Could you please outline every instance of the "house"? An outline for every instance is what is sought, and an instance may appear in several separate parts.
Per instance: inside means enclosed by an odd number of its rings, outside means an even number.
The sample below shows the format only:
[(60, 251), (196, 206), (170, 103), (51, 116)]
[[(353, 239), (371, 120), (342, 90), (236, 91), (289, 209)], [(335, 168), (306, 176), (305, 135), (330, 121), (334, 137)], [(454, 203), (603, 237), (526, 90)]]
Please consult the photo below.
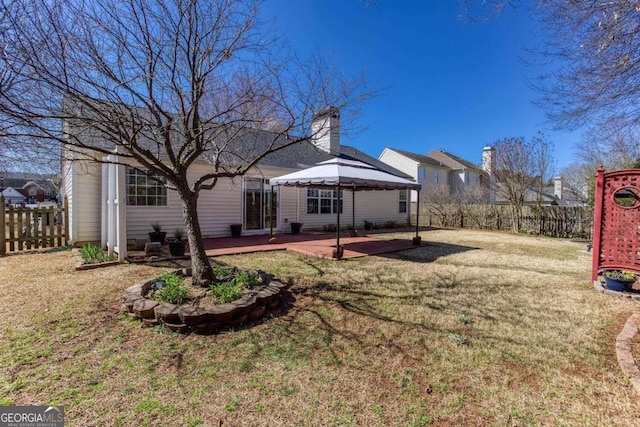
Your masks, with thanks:
[(6, 203), (17, 204), (33, 204), (51, 201), (55, 201), (57, 194), (56, 189), (51, 180), (45, 176), (21, 173), (4, 172), (0, 172), (0, 192), (4, 197)]
[[(565, 188), (562, 177), (558, 176), (551, 181), (542, 185), (542, 191), (539, 193), (536, 188), (540, 188), (541, 179), (539, 176), (533, 178), (534, 185), (530, 188), (526, 189), (524, 193), (524, 205), (555, 206), (574, 207), (585, 206), (588, 198), (586, 191), (582, 192), (576, 191), (570, 188)], [(510, 202), (502, 195), (503, 191), (498, 190), (505, 184), (495, 181), (495, 147), (488, 146), (483, 149), (482, 168), (489, 183), (489, 198), (491, 204), (507, 205)], [(502, 173), (503, 179), (506, 174)]]
[(20, 192), (12, 187), (6, 187), (0, 192), (4, 198), (6, 205), (20, 205), (24, 204), (26, 199), (25, 195)]
[[(394, 148), (385, 148), (377, 159), (405, 173), (422, 185), (421, 198), (432, 192), (436, 189), (440, 189), (449, 195), (463, 194), (470, 189), (479, 189), (486, 185), (487, 173), (479, 166), (443, 150), (435, 150), (427, 154), (422, 155)], [(412, 191), (412, 202), (417, 202), (417, 193)]]
[[(314, 116), (314, 126), (322, 126), (324, 130), (316, 140), (294, 145), (266, 156), (248, 173), (241, 177), (219, 179), (215, 187), (201, 192), (198, 201), (199, 221), (203, 237), (229, 236), (231, 224), (242, 223), (244, 234), (267, 234), (272, 227), (277, 232), (289, 232), (291, 223), (303, 223), (303, 229), (318, 229), (330, 224), (335, 224), (338, 205), (337, 191), (317, 188), (270, 187), (269, 179), (312, 166), (316, 163), (338, 157), (363, 162), (400, 177), (411, 178), (406, 174), (366, 154), (356, 148), (340, 144), (340, 115), (336, 109), (325, 109)], [(135, 163), (126, 166), (115, 163), (117, 155), (103, 157), (104, 163), (89, 160), (75, 152), (66, 150), (63, 155), (61, 194), (68, 197), (70, 242), (77, 245), (87, 242), (105, 242), (113, 237), (114, 224), (120, 239), (146, 239), (153, 223), (160, 223), (167, 232), (184, 226), (181, 204), (178, 194), (164, 186), (162, 182), (148, 177)], [(355, 225), (359, 226), (366, 220), (376, 222), (394, 221), (400, 224), (408, 223), (410, 212), (406, 190), (388, 191), (342, 192), (342, 212), (351, 214), (355, 196)], [(200, 176), (211, 167), (206, 161), (193, 165), (190, 178)], [(267, 143), (274, 140), (267, 131), (254, 131)], [(251, 144), (261, 144), (259, 137)], [(271, 205), (273, 191), (276, 204)], [(351, 224), (351, 215), (344, 215), (349, 218), (347, 225)]]

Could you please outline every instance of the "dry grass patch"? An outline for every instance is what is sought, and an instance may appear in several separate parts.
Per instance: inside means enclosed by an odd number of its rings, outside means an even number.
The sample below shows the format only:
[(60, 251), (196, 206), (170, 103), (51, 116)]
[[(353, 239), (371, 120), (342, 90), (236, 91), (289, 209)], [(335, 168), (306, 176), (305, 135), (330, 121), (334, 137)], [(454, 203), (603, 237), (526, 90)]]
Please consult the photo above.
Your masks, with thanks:
[[(268, 318), (260, 324), (211, 336), (179, 336), (158, 328), (144, 329), (118, 312), (122, 290), (136, 280), (159, 274), (169, 268), (127, 265), (82, 272), (73, 271), (74, 263), (68, 253), (15, 256), (0, 259), (4, 279), (0, 286), (0, 313), (6, 321), (0, 327), (0, 404), (65, 404), (70, 425), (217, 425), (221, 419), (227, 425), (517, 425), (622, 426), (639, 424), (635, 395), (617, 367), (614, 350), (615, 337), (636, 303), (595, 293), (589, 282), (590, 257), (581, 245), (567, 241), (484, 232), (439, 230), (422, 233), (427, 246), (383, 257), (372, 257), (336, 262), (284, 251), (220, 258), (229, 264), (268, 271), (285, 280), (294, 279), (291, 301), (280, 316)], [(381, 238), (405, 237), (410, 234), (389, 234)]]

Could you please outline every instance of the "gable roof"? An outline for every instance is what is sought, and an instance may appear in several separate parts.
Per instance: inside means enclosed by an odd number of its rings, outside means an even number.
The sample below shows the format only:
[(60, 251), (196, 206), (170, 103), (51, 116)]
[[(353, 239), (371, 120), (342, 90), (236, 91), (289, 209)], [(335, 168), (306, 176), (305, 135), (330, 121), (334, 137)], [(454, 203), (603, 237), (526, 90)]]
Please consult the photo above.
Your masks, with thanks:
[(394, 148), (386, 148), (410, 159), (420, 164), (444, 168), (452, 170), (472, 170), (481, 173), (485, 172), (479, 166), (467, 160), (452, 154), (443, 150), (435, 150), (425, 155), (418, 154)]
[(430, 157), (394, 148), (387, 148), (388, 150), (393, 151), (414, 161), (421, 164), (428, 165), (436, 167), (442, 167), (449, 168), (448, 166)]
[(15, 200), (17, 199), (21, 200), (26, 198), (26, 196), (19, 192), (19, 191), (12, 187), (5, 187), (2, 191), (1, 193), (7, 201), (11, 199)]
[(2, 176), (2, 184), (4, 188), (11, 187), (18, 190), (23, 189), (30, 184), (34, 184), (41, 188), (43, 191), (47, 191), (55, 192), (55, 187), (45, 175), (33, 174), (16, 173), (4, 172), (0, 172), (0, 176)]
[(365, 153), (354, 147), (343, 145), (340, 146), (340, 155), (335, 156), (318, 149), (312, 142), (306, 141), (291, 146), (276, 152), (271, 153), (261, 160), (257, 166), (282, 168), (291, 169), (303, 169), (311, 167), (321, 162), (337, 158), (360, 161), (392, 175), (407, 179), (412, 179), (412, 177), (377, 159)]
[(452, 154), (443, 150), (433, 150), (433, 151), (425, 155), (431, 158), (438, 162), (445, 165), (453, 170), (467, 169), (472, 170), (479, 172), (483, 172), (481, 168), (477, 165), (462, 158)]
[[(231, 166), (245, 161), (265, 152), (271, 147), (275, 148), (283, 146), (291, 142), (289, 136), (263, 129), (224, 125), (219, 126), (214, 123), (209, 123), (208, 135), (211, 139), (211, 151), (201, 154), (199, 160), (207, 162), (211, 157), (216, 148), (216, 138), (220, 137), (225, 147), (221, 153), (220, 160), (223, 164)], [(319, 149), (312, 141), (303, 141), (269, 153), (258, 162), (256, 166), (290, 169), (303, 169), (336, 157)], [(382, 170), (387, 173), (403, 178), (412, 179), (410, 176), (379, 160), (353, 147), (340, 144), (340, 153), (337, 157), (361, 161)], [(103, 150), (112, 151), (117, 148), (115, 144), (80, 126), (76, 128), (80, 134), (79, 138), (84, 142)], [(133, 107), (143, 120), (148, 118), (150, 114), (146, 109), (100, 101), (90, 100), (98, 108), (112, 110), (119, 114)], [(160, 157), (166, 156), (166, 151), (162, 144), (158, 143), (142, 134), (138, 140), (140, 144)], [(82, 105), (75, 101), (65, 99), (65, 107), (75, 112), (82, 111)], [(176, 147), (180, 146), (179, 138)]]

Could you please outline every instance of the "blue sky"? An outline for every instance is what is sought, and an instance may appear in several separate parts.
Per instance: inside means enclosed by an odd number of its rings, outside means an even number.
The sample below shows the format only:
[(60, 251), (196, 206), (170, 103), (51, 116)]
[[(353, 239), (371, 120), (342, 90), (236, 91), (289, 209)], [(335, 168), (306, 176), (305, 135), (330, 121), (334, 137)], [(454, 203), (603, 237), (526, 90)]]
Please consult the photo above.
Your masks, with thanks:
[(265, 0), (263, 16), (275, 18), (274, 25), (302, 57), (315, 48), (349, 75), (366, 71), (368, 83), (385, 90), (382, 94), (363, 105), (358, 121), (366, 130), (343, 139), (343, 144), (352, 145), (375, 157), (387, 146), (423, 154), (435, 149), (442, 149), (480, 164), (482, 148), (496, 140), (508, 137), (532, 137), (541, 130), (554, 142), (556, 165), (558, 170), (572, 161), (576, 144), (581, 138), (581, 132), (556, 131), (545, 119), (544, 111), (533, 103), (538, 94), (526, 83), (541, 73), (539, 69), (522, 61), (527, 55), (526, 48), (536, 44), (535, 22), (523, 11), (511, 11), (485, 22), (470, 24), (460, 17), (460, 2), (445, 0), (379, 0), (374, 3), (355, 0)]

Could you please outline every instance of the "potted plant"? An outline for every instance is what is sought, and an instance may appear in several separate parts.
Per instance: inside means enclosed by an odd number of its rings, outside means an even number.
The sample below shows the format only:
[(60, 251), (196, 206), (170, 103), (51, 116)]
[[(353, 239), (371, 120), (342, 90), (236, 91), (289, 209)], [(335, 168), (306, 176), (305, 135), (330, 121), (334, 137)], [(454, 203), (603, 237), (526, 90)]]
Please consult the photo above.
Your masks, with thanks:
[(159, 242), (160, 244), (164, 244), (165, 238), (167, 233), (162, 231), (162, 226), (158, 223), (156, 222), (151, 224), (151, 226), (154, 231), (149, 233), (149, 238), (151, 242)]
[(636, 280), (636, 275), (634, 272), (626, 270), (608, 270), (603, 273), (607, 289), (615, 291), (623, 291), (629, 289)]
[(366, 231), (370, 231), (372, 229), (373, 223), (371, 221), (365, 220), (364, 221), (364, 228)]
[(299, 234), (303, 225), (303, 223), (297, 222), (293, 222), (289, 225), (291, 225), (291, 233), (294, 234)]
[(242, 225), (241, 223), (236, 223), (234, 224), (230, 224), (231, 236), (234, 237), (241, 237)]
[(184, 231), (181, 229), (175, 229), (173, 233), (174, 240), (169, 242), (169, 246), (170, 254), (175, 257), (180, 256), (184, 256), (186, 248), (186, 243), (183, 239), (184, 235)]

